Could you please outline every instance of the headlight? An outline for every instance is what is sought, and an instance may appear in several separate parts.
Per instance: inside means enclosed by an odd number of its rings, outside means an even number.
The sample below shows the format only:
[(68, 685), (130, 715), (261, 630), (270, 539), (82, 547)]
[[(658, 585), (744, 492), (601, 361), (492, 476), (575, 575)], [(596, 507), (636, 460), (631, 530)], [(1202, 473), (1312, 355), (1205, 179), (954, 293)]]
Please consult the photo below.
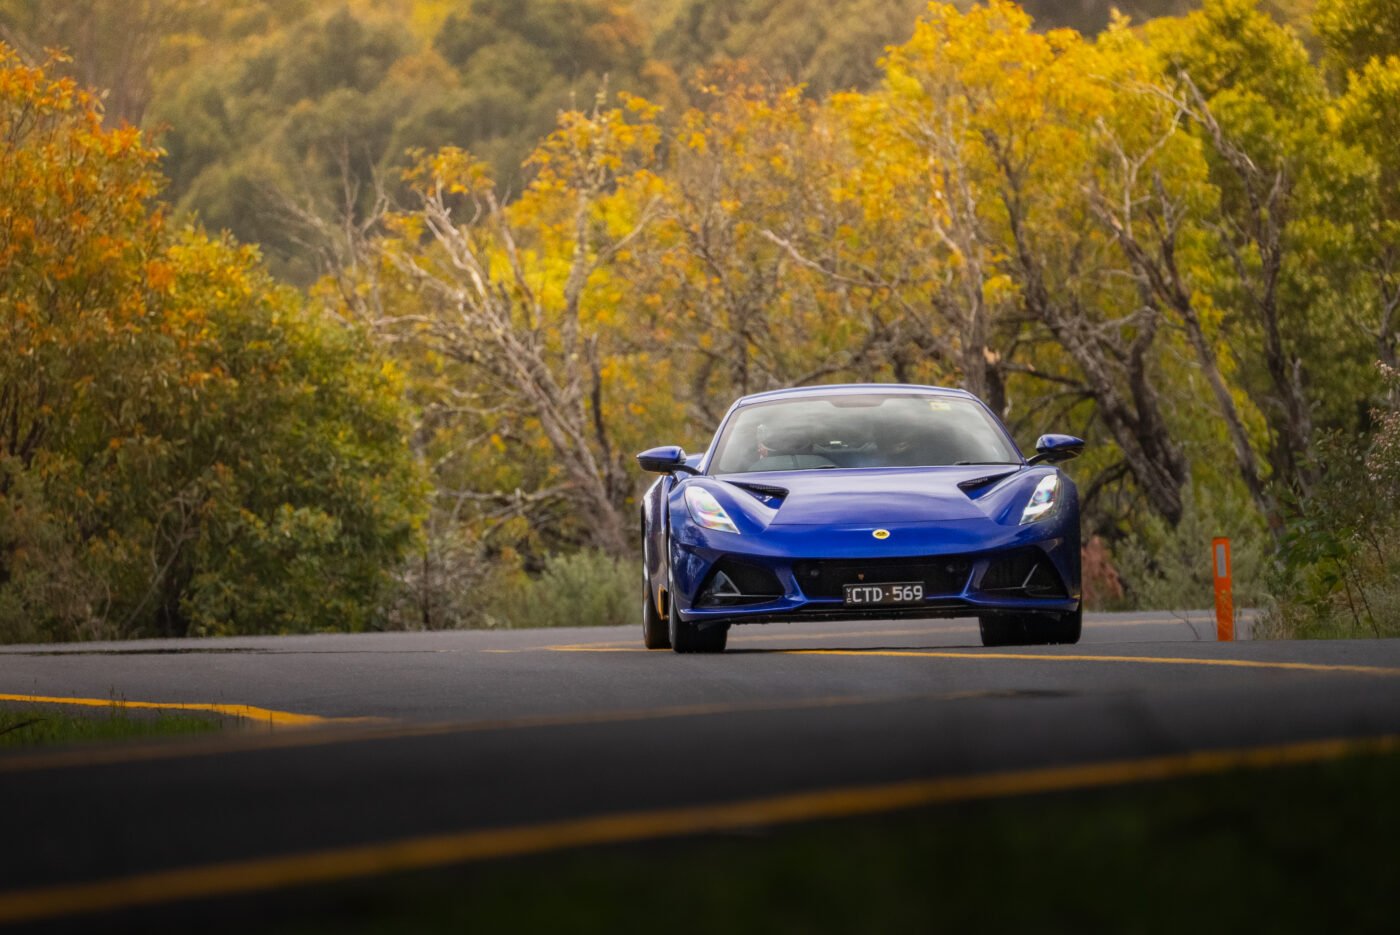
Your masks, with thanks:
[(1023, 512), (1020, 522), (1024, 524), (1040, 519), (1050, 512), (1055, 506), (1059, 489), (1059, 481), (1058, 474), (1049, 474), (1040, 480)]
[(690, 513), (695, 522), (706, 528), (738, 534), (739, 530), (713, 495), (703, 487), (690, 486), (685, 489), (685, 500)]

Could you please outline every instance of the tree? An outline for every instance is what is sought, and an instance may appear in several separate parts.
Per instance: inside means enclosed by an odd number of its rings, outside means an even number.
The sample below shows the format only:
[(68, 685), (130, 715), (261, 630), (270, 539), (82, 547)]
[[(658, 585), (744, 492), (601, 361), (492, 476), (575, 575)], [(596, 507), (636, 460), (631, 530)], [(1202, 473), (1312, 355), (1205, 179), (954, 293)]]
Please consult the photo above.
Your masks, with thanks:
[(1367, 196), (1362, 203), (1369, 209), (1356, 230), (1355, 243), (1373, 290), (1368, 305), (1377, 309), (1372, 323), (1376, 356), (1393, 370), (1398, 367), (1397, 348), (1400, 344), (1400, 160), (1394, 142), (1400, 135), (1400, 57), (1392, 56), (1385, 59), (1373, 59), (1358, 73), (1354, 74), (1346, 95), (1336, 103), (1332, 118), (1342, 140), (1358, 148), (1373, 165), (1368, 175)]
[(134, 128), (104, 129), (95, 97), (39, 68), (21, 65), (7, 47), (0, 48), (0, 389), (0, 638), (85, 637), (362, 628), (375, 623), (396, 564), (413, 540), (421, 490), (403, 444), (404, 416), (396, 382), (369, 353), (360, 331), (310, 316), (296, 293), (274, 283), (258, 265), (256, 252), (194, 232), (172, 233), (151, 201), (160, 186), (155, 152)]
[(554, 456), (552, 470), (562, 476), (564, 491), (593, 544), (615, 555), (627, 551), (628, 534), (619, 509), (630, 492), (626, 452), (618, 450), (607, 415), (610, 330), (619, 325), (598, 293), (610, 269), (656, 217), (660, 185), (652, 171), (660, 136), (651, 104), (630, 98), (625, 109), (597, 106), (591, 114), (570, 113), (534, 156), (537, 176), (517, 204), (503, 206), (480, 163), (454, 147), (423, 155), (410, 176), (419, 206), (386, 219), (393, 235), (378, 244), (381, 257), (406, 278), (415, 300), (412, 307), (389, 307), (377, 324), (380, 330), (409, 336), (442, 358), (472, 367), (484, 377), (482, 409), (503, 409), (531, 420)]
[(688, 360), (690, 408), (696, 423), (711, 429), (735, 396), (786, 385), (809, 383), (845, 374), (870, 376), (899, 365), (902, 334), (895, 310), (876, 296), (881, 288), (851, 261), (860, 208), (843, 182), (858, 166), (841, 124), (794, 88), (771, 88), (740, 69), (716, 77), (699, 91), (704, 106), (690, 109), (681, 119), (671, 151), (668, 225), (658, 230), (668, 243), (638, 287), (656, 294), (674, 343)]
[(1210, 256), (1208, 224), (1219, 210), (1219, 194), (1208, 179), (1208, 169), (1197, 144), (1183, 128), (1190, 109), (1163, 91), (1147, 50), (1119, 21), (1099, 39), (1099, 47), (1109, 53), (1103, 78), (1120, 92), (1092, 131), (1100, 151), (1100, 168), (1088, 182), (1091, 215), (1111, 233), (1136, 281), (1141, 300), (1168, 316), (1182, 329), (1212, 396), (1229, 441), (1241, 480), (1254, 503), (1267, 514), (1276, 515), (1277, 506), (1268, 494), (1244, 408), (1227, 379), (1219, 346), (1218, 317), (1201, 282), (1210, 283), (1220, 272)]
[(1326, 131), (1326, 87), (1295, 35), (1258, 10), (1254, 0), (1207, 0), (1203, 9), (1184, 18), (1151, 23), (1147, 34), (1175, 85), (1171, 92), (1208, 148), (1212, 181), (1222, 192), (1215, 241), (1233, 268), (1233, 275), (1216, 283), (1215, 302), (1233, 313), (1228, 320), (1246, 386), (1266, 418), (1272, 478), (1283, 488), (1307, 484), (1310, 472), (1304, 458), (1319, 418), (1337, 426), (1355, 423), (1356, 407), (1336, 404), (1347, 396), (1341, 387), (1367, 383), (1364, 345), (1370, 330), (1349, 313), (1354, 256), (1349, 230), (1355, 221), (1365, 172)]
[[(1070, 369), (1022, 367), (1032, 380), (1073, 388), (1078, 398), (1087, 399), (1123, 454), (1123, 469), (1131, 473), (1153, 509), (1173, 524), (1180, 518), (1188, 465), (1169, 428), (1168, 405), (1155, 370), (1162, 311), (1121, 287), (1120, 269), (1103, 232), (1094, 225), (1086, 186), (1099, 154), (1091, 129), (1111, 111), (1112, 90), (1096, 77), (1104, 72), (1103, 57), (1077, 35), (1062, 30), (1038, 35), (1019, 6), (999, 0), (964, 14), (947, 5), (932, 5), (908, 44), (891, 50), (886, 67), (890, 107), (920, 143), (934, 179), (929, 222), (964, 284), (949, 297), (957, 306), (966, 366), (979, 369), (995, 352), (1005, 361), (1009, 348), (988, 350), (985, 299), (998, 296), (991, 284), (1004, 281), (1032, 340), (1052, 342)], [(1010, 342), (1023, 340), (1013, 329)]]
[(5, 223), (0, 226), (0, 329), (6, 352), (0, 356), (0, 454), (28, 471), (50, 446), (66, 444), (70, 414), (93, 392), (92, 385), (125, 376), (111, 351), (114, 343), (142, 352), (149, 343), (151, 287), (145, 273), (159, 261), (163, 216), (147, 207), (161, 185), (155, 166), (158, 156), (133, 129), (103, 130), (97, 100), (69, 79), (50, 78), (43, 67), (22, 66), (13, 50), (0, 44), (0, 209)]
[[(48, 61), (48, 69), (71, 75), (84, 87), (103, 88), (104, 117), (109, 123), (139, 125), (150, 102), (157, 71), (179, 57), (178, 50), (186, 36), (212, 18), (210, 12), (191, 0), (71, 0), (60, 5), (39, 0), (3, 0), (0, 4), (0, 38), (27, 57), (31, 63), (43, 62), (46, 48), (61, 48), (66, 56), (62, 62)], [(238, 0), (220, 7), (252, 5)]]
[(1359, 74), (1371, 60), (1400, 55), (1400, 7), (1389, 0), (1318, 0), (1312, 19), (1313, 26), (1323, 41), (1327, 62), (1337, 77), (1346, 80), (1348, 74)]

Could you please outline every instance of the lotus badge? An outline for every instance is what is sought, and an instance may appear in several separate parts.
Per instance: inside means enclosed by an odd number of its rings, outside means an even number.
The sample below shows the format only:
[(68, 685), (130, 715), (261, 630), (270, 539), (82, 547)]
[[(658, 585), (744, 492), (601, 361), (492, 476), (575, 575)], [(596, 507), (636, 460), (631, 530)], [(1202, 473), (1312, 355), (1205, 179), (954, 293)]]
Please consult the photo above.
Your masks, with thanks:
[(890, 536), (890, 532), (886, 529), (880, 528), (882, 529), (875, 529), (872, 533), (873, 537), (878, 540), (882, 540), (886, 539)]

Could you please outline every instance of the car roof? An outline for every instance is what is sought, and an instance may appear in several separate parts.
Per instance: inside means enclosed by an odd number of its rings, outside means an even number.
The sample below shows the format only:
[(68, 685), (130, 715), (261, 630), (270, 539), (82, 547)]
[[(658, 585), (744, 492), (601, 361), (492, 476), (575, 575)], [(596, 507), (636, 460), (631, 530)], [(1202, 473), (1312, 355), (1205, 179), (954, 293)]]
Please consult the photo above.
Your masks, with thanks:
[(884, 395), (943, 395), (974, 399), (974, 395), (963, 389), (920, 385), (872, 383), (857, 384), (842, 384), (793, 387), (753, 394), (741, 398), (734, 403), (734, 409), (754, 403), (786, 398), (798, 398), (814, 396), (853, 395), (876, 393)]

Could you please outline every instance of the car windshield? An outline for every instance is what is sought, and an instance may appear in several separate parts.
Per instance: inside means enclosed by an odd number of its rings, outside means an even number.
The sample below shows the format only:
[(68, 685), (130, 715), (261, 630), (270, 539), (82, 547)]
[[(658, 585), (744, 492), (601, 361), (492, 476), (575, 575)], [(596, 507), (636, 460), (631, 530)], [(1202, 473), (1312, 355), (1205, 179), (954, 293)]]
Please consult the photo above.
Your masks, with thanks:
[(972, 399), (935, 395), (837, 394), (757, 403), (740, 409), (726, 422), (709, 467), (711, 474), (736, 474), (772, 471), (851, 468), (937, 466), (961, 463), (1021, 463), (1021, 456), (984, 407)]

